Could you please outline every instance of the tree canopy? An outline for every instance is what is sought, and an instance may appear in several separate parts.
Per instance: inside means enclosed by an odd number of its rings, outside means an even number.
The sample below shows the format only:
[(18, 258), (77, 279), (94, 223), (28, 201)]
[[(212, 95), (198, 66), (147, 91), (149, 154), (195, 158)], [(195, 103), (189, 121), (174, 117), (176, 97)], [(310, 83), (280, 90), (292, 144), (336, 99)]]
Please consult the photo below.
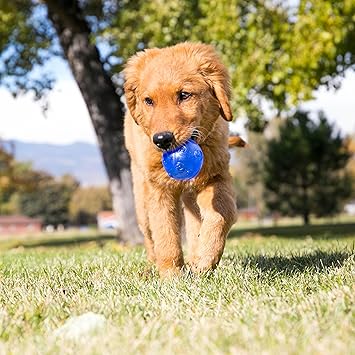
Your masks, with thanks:
[(317, 121), (311, 120), (307, 112), (297, 111), (294, 116), (288, 118), (280, 127), (279, 136), (269, 141), (264, 168), (264, 182), (267, 192), (265, 196), (267, 204), (271, 211), (279, 212), (285, 215), (302, 215), (305, 224), (309, 223), (309, 218), (312, 213), (318, 217), (334, 215), (342, 210), (344, 202), (351, 195), (351, 178), (346, 169), (351, 155), (347, 148), (346, 141), (327, 120), (321, 111)]
[(7, 144), (3, 143), (0, 147), (0, 214), (15, 214), (20, 213), (32, 217), (40, 217), (45, 224), (51, 224), (55, 225), (68, 223), (70, 219), (69, 212), (69, 204), (73, 194), (80, 184), (70, 175), (63, 175), (59, 180), (45, 172), (33, 169), (30, 163), (17, 161)]
[(70, 222), (69, 206), (72, 195), (78, 186), (76, 180), (69, 176), (63, 176), (61, 179), (57, 180), (52, 177), (45, 174), (37, 183), (36, 188), (28, 192), (20, 194), (19, 199), (19, 209), (24, 214), (31, 217), (40, 217), (45, 225), (49, 224), (57, 227), (59, 224), (66, 225)]
[(255, 0), (169, 1), (163, 3), (157, 0), (132, 2), (126, 1), (109, 27), (104, 29), (103, 34), (117, 45), (116, 55), (120, 58), (126, 58), (140, 48), (169, 45), (186, 40), (196, 40), (214, 44), (221, 54), (230, 71), (232, 82), (234, 108), (237, 116), (247, 116), (249, 120), (249, 128), (260, 131), (264, 126), (263, 111), (266, 103), (279, 113), (297, 106), (300, 102), (312, 98), (312, 92), (322, 84), (338, 87), (339, 83), (338, 76), (343, 74), (347, 68), (354, 67), (354, 47), (355, 30), (354, 26), (355, 4), (353, 0), (337, 1), (301, 0), (298, 7), (287, 7), (286, 2)]
[(30, 163), (16, 161), (12, 149), (14, 148), (7, 144), (0, 142), (0, 214), (6, 214), (16, 212), (17, 206), (17, 200), (15, 195), (32, 191), (43, 174), (40, 172), (33, 170)]
[[(187, 40), (201, 41), (214, 44), (221, 54), (231, 73), (234, 105), (236, 116), (248, 116), (250, 128), (262, 130), (265, 104), (280, 113), (295, 107), (301, 102), (311, 98), (313, 91), (323, 84), (333, 87), (339, 87), (339, 78), (349, 68), (354, 68), (355, 39), (355, 2), (351, 0), (301, 0), (298, 6), (291, 7), (288, 2), (257, 0), (208, 0), (130, 1), (87, 0), (77, 2), (89, 25), (91, 40), (98, 46), (104, 66), (119, 88), (122, 83), (120, 73), (127, 58), (138, 50), (148, 47), (170, 45)], [(53, 83), (50, 74), (38, 76), (38, 68), (53, 55), (62, 55), (54, 30), (46, 16), (46, 7), (37, 1), (21, 0), (11, 2), (0, 0), (0, 59), (3, 64), (0, 68), (0, 84), (6, 85), (16, 93), (20, 90), (34, 88), (38, 96)], [(65, 7), (66, 0), (58, 3)]]
[(84, 188), (79, 188), (74, 192), (70, 201), (69, 207), (70, 217), (72, 222), (79, 225), (96, 224), (97, 218), (97, 213), (101, 211), (108, 210), (112, 210), (112, 201), (111, 201), (108, 188), (104, 187), (82, 187)]
[(9, 1), (0, 0), (0, 85), (6, 87), (14, 95), (16, 95), (30, 91), (34, 93), (34, 98), (39, 99), (51, 88), (54, 82), (54, 73), (43, 69), (44, 64), (53, 56), (60, 55), (54, 34), (56, 34), (45, 16), (45, 7), (36, 1), (22, 0)]

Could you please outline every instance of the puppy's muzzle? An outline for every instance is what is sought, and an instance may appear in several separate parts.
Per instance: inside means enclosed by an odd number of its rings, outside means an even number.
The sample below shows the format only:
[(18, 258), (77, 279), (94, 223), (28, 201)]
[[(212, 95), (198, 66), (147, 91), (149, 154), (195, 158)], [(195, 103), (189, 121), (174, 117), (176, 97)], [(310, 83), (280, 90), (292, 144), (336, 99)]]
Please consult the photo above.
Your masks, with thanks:
[(174, 140), (174, 136), (172, 132), (168, 131), (163, 131), (165, 132), (160, 132), (153, 135), (153, 143), (159, 148), (164, 150), (168, 150), (173, 144)]

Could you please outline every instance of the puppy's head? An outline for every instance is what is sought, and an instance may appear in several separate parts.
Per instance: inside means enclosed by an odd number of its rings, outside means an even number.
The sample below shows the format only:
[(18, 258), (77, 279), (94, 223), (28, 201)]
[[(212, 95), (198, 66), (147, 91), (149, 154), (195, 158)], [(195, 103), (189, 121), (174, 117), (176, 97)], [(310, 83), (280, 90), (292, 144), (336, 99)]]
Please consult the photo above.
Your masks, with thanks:
[(124, 86), (127, 104), (129, 110), (133, 118), (142, 128), (156, 146), (165, 150), (174, 148), (192, 137), (199, 141), (203, 141), (208, 135), (217, 119), (221, 117), (229, 122), (233, 118), (229, 101), (230, 95), (229, 77), (227, 71), (212, 46), (203, 44), (191, 43), (182, 43), (175, 46), (161, 49), (154, 48), (143, 51), (130, 58), (124, 71), (126, 81)]

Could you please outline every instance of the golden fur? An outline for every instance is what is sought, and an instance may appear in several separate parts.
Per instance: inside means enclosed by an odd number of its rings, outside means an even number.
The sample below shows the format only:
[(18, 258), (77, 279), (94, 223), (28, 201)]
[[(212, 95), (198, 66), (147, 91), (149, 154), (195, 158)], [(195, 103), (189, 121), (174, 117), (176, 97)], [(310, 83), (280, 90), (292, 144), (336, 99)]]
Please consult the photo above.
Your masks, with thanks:
[[(125, 120), (125, 134), (126, 146), (130, 154), (137, 216), (140, 229), (144, 236), (148, 259), (156, 264), (162, 276), (178, 273), (184, 264), (181, 242), (183, 220), (185, 216), (185, 227), (188, 246), (188, 263), (193, 271), (202, 272), (216, 267), (223, 253), (226, 236), (236, 219), (236, 201), (229, 169), (228, 135), (229, 137), (228, 123), (232, 118), (230, 103), (230, 90), (228, 73), (212, 46), (198, 43), (182, 43), (177, 45), (161, 49), (149, 49), (138, 53), (129, 60), (125, 69), (125, 92), (128, 109)], [(155, 146), (152, 140), (153, 135), (165, 131), (173, 131), (176, 147), (195, 134), (204, 154), (204, 164), (200, 173), (195, 179), (188, 181), (177, 181), (170, 178), (164, 170), (161, 163), (162, 151)], [(183, 91), (193, 94), (184, 101), (179, 100), (179, 94)], [(236, 137), (230, 144), (243, 145)]]

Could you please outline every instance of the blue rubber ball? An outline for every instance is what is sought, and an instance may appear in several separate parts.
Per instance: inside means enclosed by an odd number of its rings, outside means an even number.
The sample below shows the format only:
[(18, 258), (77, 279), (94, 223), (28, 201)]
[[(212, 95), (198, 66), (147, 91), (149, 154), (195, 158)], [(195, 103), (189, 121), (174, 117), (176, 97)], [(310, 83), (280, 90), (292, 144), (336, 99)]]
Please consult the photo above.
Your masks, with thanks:
[(183, 145), (173, 150), (164, 152), (162, 158), (162, 163), (164, 168), (170, 177), (177, 180), (189, 180), (195, 178), (199, 173), (202, 167), (204, 158), (203, 153), (199, 145), (194, 141), (190, 139)]

